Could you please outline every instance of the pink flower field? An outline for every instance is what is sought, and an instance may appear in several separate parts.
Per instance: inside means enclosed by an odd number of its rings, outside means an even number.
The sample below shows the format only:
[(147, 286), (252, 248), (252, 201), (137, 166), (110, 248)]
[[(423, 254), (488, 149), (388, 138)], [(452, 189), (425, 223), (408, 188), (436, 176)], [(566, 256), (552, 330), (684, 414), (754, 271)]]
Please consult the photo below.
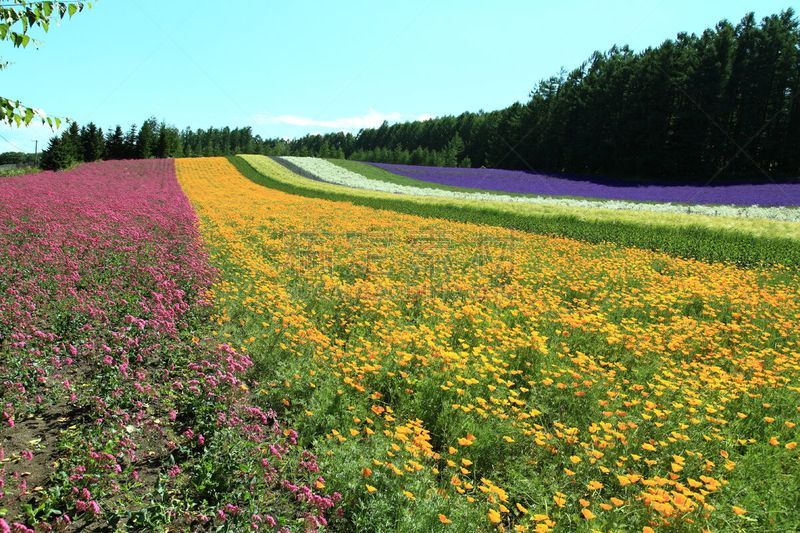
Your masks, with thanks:
[[(273, 530), (291, 522), (315, 530), (333, 514), (341, 496), (326, 493), (315, 457), (298, 445), (298, 434), (281, 426), (270, 406), (258, 404), (257, 383), (248, 383), (243, 376), (252, 364), (248, 357), (212, 339), (209, 304), (203, 299), (216, 273), (209, 267), (196, 228), (197, 220), (176, 179), (173, 159), (91, 163), (70, 171), (0, 179), (0, 511), (0, 532), (61, 531), (93, 526), (152, 529), (168, 524), (189, 529), (223, 527)], [(274, 516), (257, 513), (264, 508), (274, 509)]]

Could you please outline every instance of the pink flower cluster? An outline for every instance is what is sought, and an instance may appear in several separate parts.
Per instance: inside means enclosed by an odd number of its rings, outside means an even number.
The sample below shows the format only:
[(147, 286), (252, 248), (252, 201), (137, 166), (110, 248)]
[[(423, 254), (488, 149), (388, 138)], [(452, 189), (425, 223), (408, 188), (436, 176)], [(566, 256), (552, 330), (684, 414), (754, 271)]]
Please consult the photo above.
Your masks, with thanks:
[[(71, 171), (23, 176), (0, 180), (0, 444), (0, 459), (12, 458), (0, 464), (0, 506), (9, 510), (0, 521), (0, 532), (104, 524), (113, 517), (126, 519), (130, 525), (155, 526), (152, 522), (137, 524), (148, 514), (130, 512), (134, 500), (143, 508), (155, 499), (156, 486), (165, 485), (184, 499), (154, 514), (183, 528), (212, 521), (236, 522), (255, 529), (284, 527), (280, 520), (304, 521), (313, 529), (327, 523), (326, 515), (342, 498), (313, 492), (319, 469), (312, 454), (298, 448), (298, 434), (281, 428), (274, 411), (255, 405), (247, 382), (251, 359), (210, 338), (206, 293), (214, 276), (198, 236), (196, 217), (177, 183), (171, 159), (90, 163)], [(213, 502), (190, 479), (197, 472), (211, 467), (250, 474), (220, 481)], [(24, 504), (49, 501), (55, 508), (27, 523), (22, 511)], [(280, 509), (294, 509), (290, 516), (280, 516), (261, 502), (284, 501)], [(227, 448), (243, 450), (241, 457), (230, 457)]]

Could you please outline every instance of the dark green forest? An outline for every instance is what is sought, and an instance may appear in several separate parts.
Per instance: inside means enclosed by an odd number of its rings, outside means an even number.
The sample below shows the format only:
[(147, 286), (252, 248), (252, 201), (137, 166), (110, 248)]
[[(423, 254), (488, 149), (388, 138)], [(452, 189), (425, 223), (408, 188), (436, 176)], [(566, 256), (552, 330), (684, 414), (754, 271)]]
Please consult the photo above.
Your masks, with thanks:
[(411, 164), (529, 169), (641, 179), (705, 182), (710, 177), (757, 180), (800, 174), (800, 25), (793, 9), (757, 21), (751, 13), (735, 25), (724, 21), (698, 35), (682, 33), (660, 45), (636, 53), (626, 46), (616, 46), (604, 53), (596, 52), (579, 67), (539, 82), (527, 101), (493, 112), (470, 112), (423, 121), (401, 123), (352, 133), (314, 134), (293, 140), (264, 139), (247, 128), (178, 129), (152, 119), (125, 131), (119, 126), (105, 134), (92, 123), (80, 129), (75, 123), (62, 136), (53, 139), (43, 155), (43, 168), (64, 168), (78, 161), (124, 158), (223, 155), (252, 152), (273, 155), (304, 155)]

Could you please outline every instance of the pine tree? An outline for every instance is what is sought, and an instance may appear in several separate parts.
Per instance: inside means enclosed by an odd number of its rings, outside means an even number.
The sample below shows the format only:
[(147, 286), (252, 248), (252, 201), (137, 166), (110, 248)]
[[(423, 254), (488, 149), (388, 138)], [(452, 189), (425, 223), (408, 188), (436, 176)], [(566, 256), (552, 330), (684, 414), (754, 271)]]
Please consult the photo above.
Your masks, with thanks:
[(113, 132), (109, 131), (106, 142), (106, 152), (105, 157), (108, 159), (116, 160), (125, 158), (125, 137), (122, 129), (118, 124)]
[(137, 144), (138, 134), (136, 124), (130, 126), (129, 132), (125, 135), (124, 144), (123, 142), (124, 150), (124, 158), (129, 159), (133, 159), (137, 158)]
[(158, 126), (156, 119), (152, 117), (144, 121), (139, 131), (136, 143), (136, 158), (145, 159), (152, 157), (155, 153), (157, 141), (156, 131)]
[(102, 158), (105, 154), (105, 140), (102, 131), (95, 124), (91, 122), (81, 129), (80, 138), (80, 148), (83, 161), (88, 162), (96, 161)]
[(47, 148), (43, 151), (40, 165), (42, 169), (56, 171), (68, 168), (76, 164), (78, 161), (76, 145), (73, 142), (69, 129), (60, 136), (51, 137)]

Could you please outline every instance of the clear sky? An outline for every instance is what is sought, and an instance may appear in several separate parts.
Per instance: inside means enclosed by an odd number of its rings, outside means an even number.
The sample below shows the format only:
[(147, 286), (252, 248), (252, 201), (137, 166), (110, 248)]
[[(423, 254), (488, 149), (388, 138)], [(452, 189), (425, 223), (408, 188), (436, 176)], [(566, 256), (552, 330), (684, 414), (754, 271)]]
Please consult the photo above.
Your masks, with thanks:
[[(138, 123), (152, 115), (178, 127), (249, 126), (263, 136), (293, 137), (309, 133), (349, 130), (414, 118), (500, 108), (525, 99), (538, 80), (577, 66), (595, 50), (606, 50), (614, 44), (629, 44), (635, 51), (657, 44), (681, 31), (698, 33), (724, 18), (736, 23), (750, 10), (759, 18), (793, 6), (794, 1), (688, 0), (556, 0), (404, 0), (400, 1), (312, 0), (98, 0), (93, 9), (51, 29), (38, 49), (14, 50), (4, 42), (0, 56), (14, 63), (0, 74), (0, 94), (46, 110), (50, 115), (71, 117), (83, 124), (91, 120), (103, 127)], [(0, 151), (22, 149), (32, 152), (34, 138), (45, 144), (52, 132), (42, 126), (22, 130), (0, 126)]]

